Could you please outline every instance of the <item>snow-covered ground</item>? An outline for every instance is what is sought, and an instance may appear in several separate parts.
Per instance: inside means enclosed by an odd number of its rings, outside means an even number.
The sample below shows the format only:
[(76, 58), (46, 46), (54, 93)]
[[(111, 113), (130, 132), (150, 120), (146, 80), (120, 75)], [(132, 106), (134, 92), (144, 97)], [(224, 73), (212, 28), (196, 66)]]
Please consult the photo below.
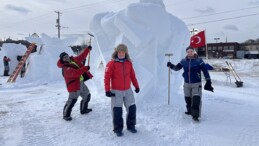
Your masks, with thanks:
[[(124, 11), (96, 14), (91, 23), (91, 30), (95, 35), (92, 41), (91, 62), (91, 71), (94, 76), (93, 80), (86, 82), (90, 90), (92, 97), (90, 104), (93, 111), (86, 115), (80, 115), (78, 101), (72, 111), (73, 120), (69, 122), (62, 120), (62, 111), (68, 95), (61, 71), (56, 65), (60, 53), (64, 51), (73, 56), (73, 53), (69, 46), (75, 45), (77, 38), (70, 38), (62, 39), (52, 38), (47, 35), (43, 34), (39, 38), (27, 37), (28, 41), (36, 43), (38, 47), (37, 52), (31, 54), (26, 61), (28, 67), (24, 78), (18, 77), (15, 83), (6, 83), (7, 77), (0, 76), (0, 146), (48, 146), (52, 145), (59, 146), (85, 146), (92, 145), (97, 146), (110, 145), (137, 146), (158, 145), (187, 146), (191, 145), (198, 146), (202, 145), (209, 146), (213, 145), (218, 146), (240, 145), (245, 146), (259, 146), (259, 114), (257, 113), (259, 105), (259, 87), (259, 60), (229, 60), (233, 65), (244, 83), (244, 87), (238, 88), (234, 85), (235, 79), (231, 77), (231, 83), (226, 82), (227, 78), (224, 72), (210, 72), (215, 92), (203, 91), (203, 103), (202, 116), (199, 123), (193, 122), (190, 116), (185, 115), (185, 102), (183, 96), (181, 71), (177, 72), (172, 71), (171, 78), (171, 94), (170, 105), (167, 104), (168, 69), (165, 65), (169, 59), (165, 57), (165, 53), (173, 53), (172, 62), (177, 64), (185, 55), (185, 49), (189, 44), (189, 33), (186, 25), (178, 18), (167, 12), (161, 0), (140, 0), (139, 3), (129, 5)], [(140, 87), (140, 93), (136, 95), (137, 115), (137, 125), (138, 133), (133, 134), (124, 130), (124, 137), (116, 137), (112, 130), (112, 117), (110, 105), (110, 98), (106, 98), (103, 83), (105, 63), (110, 60), (115, 46), (121, 42), (128, 46)], [(0, 52), (0, 58), (6, 55), (11, 58), (10, 67), (10, 75), (18, 63), (16, 57), (25, 53), (24, 46), (17, 44), (4, 44)], [(208, 60), (210, 64), (218, 68), (226, 66), (224, 60)], [(3, 64), (0, 62), (0, 74), (3, 74)]]
[[(33, 83), (28, 84), (17, 83), (11, 84), (6, 82), (8, 77), (0, 77), (0, 119), (0, 142), (2, 146), (19, 146), (40, 145), (44, 146), (48, 145), (63, 146), (76, 145), (74, 146), (96, 145), (121, 145), (126, 146), (139, 145), (143, 146), (150, 145), (164, 145), (187, 146), (191, 145), (198, 146), (202, 145), (207, 146), (255, 146), (259, 145), (259, 116), (258, 112), (259, 102), (259, 95), (258, 91), (259, 83), (259, 60), (230, 60), (244, 83), (244, 86), (240, 88), (235, 87), (235, 79), (231, 75), (231, 83), (226, 83), (226, 75), (222, 72), (211, 72), (212, 81), (215, 89), (215, 93), (203, 91), (202, 117), (199, 123), (193, 122), (190, 116), (184, 115), (185, 107), (182, 89), (180, 89), (177, 96), (171, 97), (171, 104), (167, 106), (167, 97), (160, 97), (161, 101), (156, 103), (148, 100), (145, 102), (137, 103), (137, 123), (136, 127), (139, 133), (133, 134), (124, 129), (124, 137), (117, 137), (112, 130), (112, 121), (110, 105), (110, 99), (106, 97), (104, 92), (99, 92), (103, 87), (95, 86), (94, 81), (86, 82), (92, 94), (92, 99), (89, 105), (94, 111), (86, 115), (80, 115), (79, 108), (79, 102), (77, 102), (72, 112), (73, 120), (69, 122), (62, 119), (62, 111), (68, 95), (65, 85), (63, 81), (53, 82), (43, 84)], [(224, 60), (208, 61), (212, 64), (224, 66)], [(101, 65), (98, 71), (99, 76), (103, 75), (104, 69)]]

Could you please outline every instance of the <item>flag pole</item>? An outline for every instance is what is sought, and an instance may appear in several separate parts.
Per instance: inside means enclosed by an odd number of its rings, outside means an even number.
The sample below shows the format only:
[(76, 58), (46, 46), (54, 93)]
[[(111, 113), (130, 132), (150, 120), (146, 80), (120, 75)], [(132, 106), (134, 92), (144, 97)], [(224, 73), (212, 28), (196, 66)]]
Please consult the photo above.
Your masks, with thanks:
[(208, 50), (206, 38), (206, 29), (204, 30), (205, 34), (205, 45), (206, 57), (207, 62), (208, 60)]

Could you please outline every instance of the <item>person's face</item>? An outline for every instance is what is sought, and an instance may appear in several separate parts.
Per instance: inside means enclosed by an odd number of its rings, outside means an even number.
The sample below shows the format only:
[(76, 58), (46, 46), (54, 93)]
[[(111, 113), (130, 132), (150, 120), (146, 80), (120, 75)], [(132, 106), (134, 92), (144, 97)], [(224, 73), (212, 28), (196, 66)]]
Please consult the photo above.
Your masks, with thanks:
[(119, 59), (121, 59), (125, 58), (125, 55), (126, 53), (122, 51), (118, 51), (117, 55)]
[(193, 57), (195, 53), (193, 49), (188, 49), (187, 52), (187, 56), (189, 57)]
[(70, 59), (68, 55), (66, 55), (62, 58), (64, 62), (70, 62)]

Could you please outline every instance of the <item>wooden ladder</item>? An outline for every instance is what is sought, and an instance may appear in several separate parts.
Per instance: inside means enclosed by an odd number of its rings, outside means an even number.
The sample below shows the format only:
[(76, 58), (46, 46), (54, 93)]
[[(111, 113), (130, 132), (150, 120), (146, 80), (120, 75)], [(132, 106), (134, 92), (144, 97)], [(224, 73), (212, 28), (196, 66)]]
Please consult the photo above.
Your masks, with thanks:
[(11, 83), (15, 82), (16, 79), (18, 75), (21, 71), (23, 67), (23, 66), (25, 63), (27, 59), (31, 53), (32, 51), (36, 46), (36, 45), (35, 43), (31, 43), (28, 48), (24, 55), (22, 57), (18, 64), (13, 72), (10, 76), (7, 82), (7, 83)]

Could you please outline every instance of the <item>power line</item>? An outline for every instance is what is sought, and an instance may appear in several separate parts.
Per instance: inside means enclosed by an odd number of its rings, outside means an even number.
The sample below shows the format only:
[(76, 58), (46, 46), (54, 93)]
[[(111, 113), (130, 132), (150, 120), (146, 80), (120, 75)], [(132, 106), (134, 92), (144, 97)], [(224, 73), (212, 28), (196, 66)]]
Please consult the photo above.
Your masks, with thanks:
[(219, 12), (217, 13), (210, 14), (197, 16), (182, 18), (185, 19), (191, 19), (203, 17), (215, 15), (221, 14), (230, 13), (238, 11), (246, 10), (258, 8), (259, 6), (254, 6), (256, 7), (250, 7), (239, 9), (232, 10)]
[(19, 24), (25, 21), (29, 21), (38, 19), (42, 17), (47, 16), (53, 13), (51, 12), (46, 13), (35, 17), (34, 17), (23, 20), (8, 24), (8, 26), (6, 26), (0, 27), (0, 29), (8, 28), (14, 26), (12, 25), (18, 26), (15, 24)]
[(259, 15), (259, 13), (255, 13), (253, 14), (245, 15), (241, 16), (233, 17), (221, 19), (208, 21), (195, 23), (189, 24), (186, 26), (191, 26), (196, 25), (209, 23), (223, 21), (229, 20), (242, 18), (247, 17), (258, 15)]
[(90, 8), (99, 7), (100, 6), (99, 3), (103, 3), (101, 4), (105, 5), (109, 4), (108, 5), (120, 2), (126, 1), (128, 0), (108, 0), (101, 2), (97, 2), (89, 4), (82, 5), (75, 7), (74, 7), (63, 9), (60, 10), (65, 13), (65, 12), (77, 10), (84, 8), (88, 8), (86, 7)]
[[(110, 4), (114, 4), (120, 2), (127, 1), (125, 0), (107, 0), (105, 1), (97, 2), (89, 4), (82, 5), (75, 7), (67, 8), (59, 10), (63, 12), (61, 13), (67, 13), (65, 12), (73, 11), (85, 8), (90, 8), (99, 7), (101, 2), (103, 5)], [(191, 26), (196, 25), (210, 23), (216, 22), (229, 20), (234, 19), (238, 19), (240, 18), (254, 16), (259, 14), (259, 13), (256, 13), (252, 14), (241, 16), (234, 17), (228, 18), (223, 19), (215, 20), (208, 21), (195, 23), (187, 25), (187, 26)], [(259, 7), (259, 6), (254, 6), (256, 7), (250, 7), (239, 9), (232, 10), (220, 12), (212, 14), (198, 16), (183, 18), (184, 19), (191, 19), (195, 18), (208, 16), (221, 14), (234, 12), (243, 10), (254, 9)], [(53, 14), (53, 12), (49, 12), (35, 17), (20, 21), (10, 24), (9, 25), (4, 27), (0, 27), (0, 29), (9, 28), (7, 27), (12, 27), (13, 25), (18, 26), (15, 24), (23, 23), (21, 22), (35, 20), (48, 15)]]
[[(118, 3), (116, 2), (127, 1), (125, 0), (107, 0), (105, 1), (97, 2), (89, 4), (81, 5), (82, 6), (73, 7), (59, 10), (65, 13), (68, 11), (73, 11), (75, 10), (84, 8), (89, 7), (96, 7), (101, 6), (97, 4), (101, 3), (106, 4)], [(8, 24), (7, 26), (0, 27), (0, 29), (3, 29), (13, 27), (14, 25), (17, 26), (17, 24), (21, 24), (23, 22), (34, 20), (38, 19), (45, 16), (53, 14), (53, 11), (50, 12), (34, 17), (23, 20)]]

